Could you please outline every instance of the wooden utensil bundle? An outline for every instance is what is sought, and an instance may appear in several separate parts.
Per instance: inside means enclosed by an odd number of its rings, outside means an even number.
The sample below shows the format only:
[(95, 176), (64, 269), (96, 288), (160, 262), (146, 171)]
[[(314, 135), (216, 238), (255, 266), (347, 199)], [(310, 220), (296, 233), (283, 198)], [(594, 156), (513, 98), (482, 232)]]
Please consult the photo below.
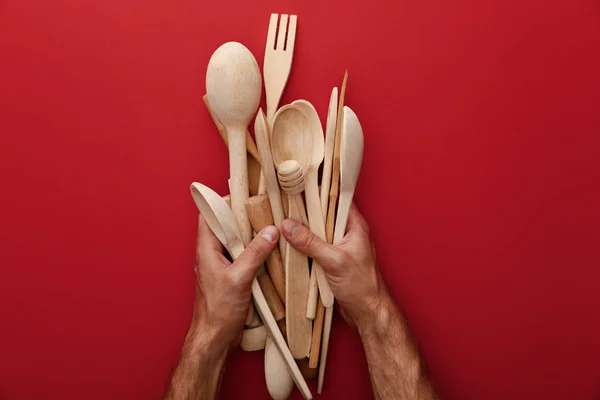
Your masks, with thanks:
[[(338, 242), (344, 234), (346, 221), (362, 159), (362, 131), (355, 115), (348, 107), (343, 107), (347, 78), (345, 74), (339, 100), (336, 87), (331, 94), (326, 128), (326, 141), (317, 112), (307, 100), (297, 100), (278, 109), (280, 99), (290, 71), (295, 40), (297, 16), (271, 14), (263, 72), (267, 97), (267, 116), (259, 109), (254, 124), (256, 145), (246, 130), (258, 107), (261, 89), (257, 63), (249, 50), (239, 43), (229, 42), (217, 49), (210, 60), (207, 72), (205, 105), (230, 151), (230, 195), (222, 198), (201, 184), (192, 183), (192, 194), (200, 212), (209, 214), (210, 227), (235, 259), (250, 240), (252, 230), (257, 233), (265, 226), (273, 224), (280, 227), (286, 217), (301, 221), (317, 235), (330, 243)], [(323, 269), (313, 260), (311, 269), (308, 258), (287, 244), (282, 234), (279, 245), (258, 273), (253, 285), (253, 296), (259, 316), (249, 312), (242, 340), (242, 349), (249, 351), (265, 349), (265, 371), (267, 386), (273, 399), (288, 399), (295, 382), (306, 399), (313, 398), (304, 379), (316, 378), (318, 365), (318, 393), (322, 390), (334, 299)], [(324, 159), (320, 193), (318, 183), (318, 169)], [(261, 167), (249, 169), (250, 164)]]

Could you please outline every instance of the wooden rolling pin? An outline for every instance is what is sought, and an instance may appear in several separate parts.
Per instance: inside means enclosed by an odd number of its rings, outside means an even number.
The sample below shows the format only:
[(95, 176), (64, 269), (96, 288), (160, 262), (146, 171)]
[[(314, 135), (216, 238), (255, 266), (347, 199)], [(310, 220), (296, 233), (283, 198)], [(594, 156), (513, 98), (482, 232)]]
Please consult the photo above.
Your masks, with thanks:
[[(258, 195), (245, 200), (246, 211), (248, 215), (253, 228), (257, 232), (269, 225), (274, 225), (273, 217), (268, 195)], [(279, 247), (275, 248), (266, 261), (268, 271), (270, 278), (280, 300), (285, 304), (285, 274)], [(265, 297), (268, 295), (265, 292)]]

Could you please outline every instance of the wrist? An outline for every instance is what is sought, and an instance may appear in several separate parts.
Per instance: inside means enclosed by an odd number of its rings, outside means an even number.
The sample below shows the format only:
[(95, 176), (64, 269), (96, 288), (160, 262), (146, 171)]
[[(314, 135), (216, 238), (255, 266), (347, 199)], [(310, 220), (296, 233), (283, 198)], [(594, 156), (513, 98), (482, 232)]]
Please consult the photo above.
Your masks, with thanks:
[(362, 317), (356, 320), (356, 325), (359, 332), (360, 336), (366, 335), (371, 332), (385, 328), (389, 322), (390, 316), (392, 313), (391, 307), (395, 307), (392, 301), (390, 301), (390, 297), (386, 290), (383, 287), (376, 296), (368, 301), (367, 302), (367, 311), (363, 313)]

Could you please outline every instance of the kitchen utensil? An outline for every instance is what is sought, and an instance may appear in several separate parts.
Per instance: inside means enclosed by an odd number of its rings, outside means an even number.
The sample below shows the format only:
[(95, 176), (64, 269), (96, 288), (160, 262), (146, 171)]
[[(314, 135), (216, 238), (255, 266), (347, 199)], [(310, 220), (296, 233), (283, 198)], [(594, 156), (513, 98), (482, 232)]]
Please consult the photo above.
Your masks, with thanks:
[[(348, 107), (344, 105), (343, 112), (342, 127), (340, 149), (340, 186), (339, 203), (337, 213), (333, 243), (336, 244), (344, 237), (348, 217), (355, 189), (362, 163), (364, 144), (363, 132), (359, 121), (355, 113)], [(333, 308), (326, 309), (323, 336), (321, 361), (319, 370), (318, 393), (322, 392), (330, 332), (333, 313)]]
[[(289, 217), (302, 222), (305, 211), (301, 194), (304, 189), (304, 171), (309, 168), (312, 157), (312, 138), (300, 133), (309, 129), (309, 120), (299, 109), (292, 105), (286, 105), (279, 109), (274, 119), (271, 146), (273, 159), (278, 171), (278, 179), (283, 191), (288, 195)], [(292, 247), (287, 245), (284, 262), (286, 279), (286, 322), (288, 342), (292, 353), (296, 359), (307, 357), (310, 348), (312, 324), (306, 316), (310, 276), (307, 257)]]
[(328, 197), (331, 184), (331, 175), (332, 171), (334, 150), (336, 130), (337, 114), (338, 88), (334, 87), (331, 93), (327, 116), (325, 142), (325, 151), (321, 184), (320, 195), (323, 216), (325, 221), (327, 217), (328, 201)]
[[(281, 192), (279, 187), (272, 156), (271, 147), (270, 129), (262, 109), (259, 109), (255, 122), (254, 129), (256, 139), (262, 165), (262, 175), (265, 180), (265, 185), (275, 225), (280, 229), (282, 223), (285, 219), (284, 207), (282, 201)], [(280, 255), (285, 255), (286, 247), (287, 243), (283, 235), (280, 235), (279, 242)]]
[(264, 365), (266, 385), (270, 395), (273, 400), (286, 400), (290, 395), (294, 385), (293, 380), (286, 367), (285, 362), (270, 338), (266, 338)]
[(290, 73), (293, 56), (297, 22), (297, 16), (293, 15), (289, 16), (289, 27), (288, 24), (288, 14), (282, 14), (279, 23), (279, 30), (277, 34), (279, 14), (271, 14), (267, 37), (263, 69), (266, 96), (267, 110), (267, 119), (271, 127), (284, 89)]
[(255, 59), (251, 52), (241, 44), (236, 42), (228, 42), (219, 47), (213, 54), (209, 62), (206, 75), (206, 87), (209, 105), (217, 119), (222, 123), (226, 130), (229, 143), (231, 190), (231, 208), (236, 218), (244, 245), (248, 245), (253, 237), (249, 221), (245, 211), (244, 200), (249, 196), (246, 148), (246, 130), (258, 107), (261, 94), (261, 74)]
[[(323, 160), (324, 154), (324, 139), (322, 127), (317, 113), (311, 103), (305, 100), (297, 100), (291, 103), (304, 114), (308, 120), (308, 129), (298, 133), (307, 136), (307, 141), (312, 141), (312, 155), (310, 163), (306, 171), (305, 185), (304, 189), (305, 193), (309, 226), (314, 233), (323, 240), (326, 240), (325, 224), (319, 196), (318, 177), (318, 173), (319, 167)], [(319, 293), (325, 307), (331, 307), (333, 304), (333, 296), (324, 272), (321, 266), (313, 259), (311, 275), (312, 281), (315, 276), (318, 283)], [(314, 283), (309, 290), (309, 298), (307, 306), (307, 318), (314, 319), (317, 306), (317, 295)]]
[[(221, 197), (209, 188), (201, 184), (194, 182), (191, 186), (192, 197), (211, 230), (227, 250), (233, 259), (237, 259), (244, 249), (240, 232), (233, 213)], [(270, 310), (256, 277), (252, 283), (252, 294), (260, 315), (270, 336), (280, 352), (294, 380), (300, 391), (307, 400), (313, 399), (311, 393), (292, 356), (274, 317)]]
[[(220, 122), (214, 114), (211, 109), (208, 100), (208, 96), (206, 93), (203, 97), (203, 100), (211, 118), (219, 133), (226, 146), (229, 147), (228, 141), (227, 132), (224, 126)], [(248, 131), (246, 131), (246, 143), (247, 151), (260, 165), (260, 159), (257, 147), (253, 139)]]
[(264, 349), (266, 344), (267, 336), (267, 332), (263, 324), (256, 327), (244, 330), (242, 334), (242, 338), (240, 343), (240, 347), (245, 351), (256, 351)]
[[(255, 232), (259, 232), (264, 227), (270, 225), (274, 225), (273, 217), (268, 195), (259, 195), (248, 198), (245, 202), (246, 211)], [(266, 260), (267, 268), (271, 281), (281, 302), (285, 302), (285, 274), (280, 251), (277, 246)], [(266, 292), (265, 297), (269, 300)], [(265, 291), (263, 287), (263, 292)]]
[[(254, 195), (258, 194), (261, 178), (261, 169), (257, 147), (248, 131), (246, 131), (247, 154), (248, 184), (250, 195), (254, 196)], [(224, 127), (213, 114), (208, 101), (208, 97), (205, 93), (203, 100), (211, 118), (224, 142), (227, 148), (229, 148), (227, 133)]]

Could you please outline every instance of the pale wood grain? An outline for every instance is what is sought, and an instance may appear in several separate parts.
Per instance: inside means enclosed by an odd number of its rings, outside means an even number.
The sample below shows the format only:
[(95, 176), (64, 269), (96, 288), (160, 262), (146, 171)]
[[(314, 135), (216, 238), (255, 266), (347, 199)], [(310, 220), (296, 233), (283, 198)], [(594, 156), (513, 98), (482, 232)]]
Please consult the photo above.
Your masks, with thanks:
[(246, 329), (243, 331), (240, 346), (244, 351), (256, 351), (264, 349), (265, 347), (267, 336), (267, 332), (263, 324), (254, 328)]
[(285, 400), (290, 396), (294, 386), (294, 383), (292, 377), (286, 367), (285, 361), (270, 338), (267, 337), (265, 348), (264, 364), (266, 385), (270, 395), (273, 400)]
[(231, 191), (231, 209), (238, 223), (244, 245), (249, 244), (252, 238), (252, 232), (248, 218), (245, 211), (244, 200), (249, 196), (246, 139), (247, 128), (258, 107), (260, 101), (262, 82), (259, 68), (253, 55), (246, 47), (236, 42), (228, 42), (219, 47), (213, 54), (209, 62), (206, 75), (206, 90), (210, 107), (217, 119), (222, 123), (226, 130), (229, 143)]

